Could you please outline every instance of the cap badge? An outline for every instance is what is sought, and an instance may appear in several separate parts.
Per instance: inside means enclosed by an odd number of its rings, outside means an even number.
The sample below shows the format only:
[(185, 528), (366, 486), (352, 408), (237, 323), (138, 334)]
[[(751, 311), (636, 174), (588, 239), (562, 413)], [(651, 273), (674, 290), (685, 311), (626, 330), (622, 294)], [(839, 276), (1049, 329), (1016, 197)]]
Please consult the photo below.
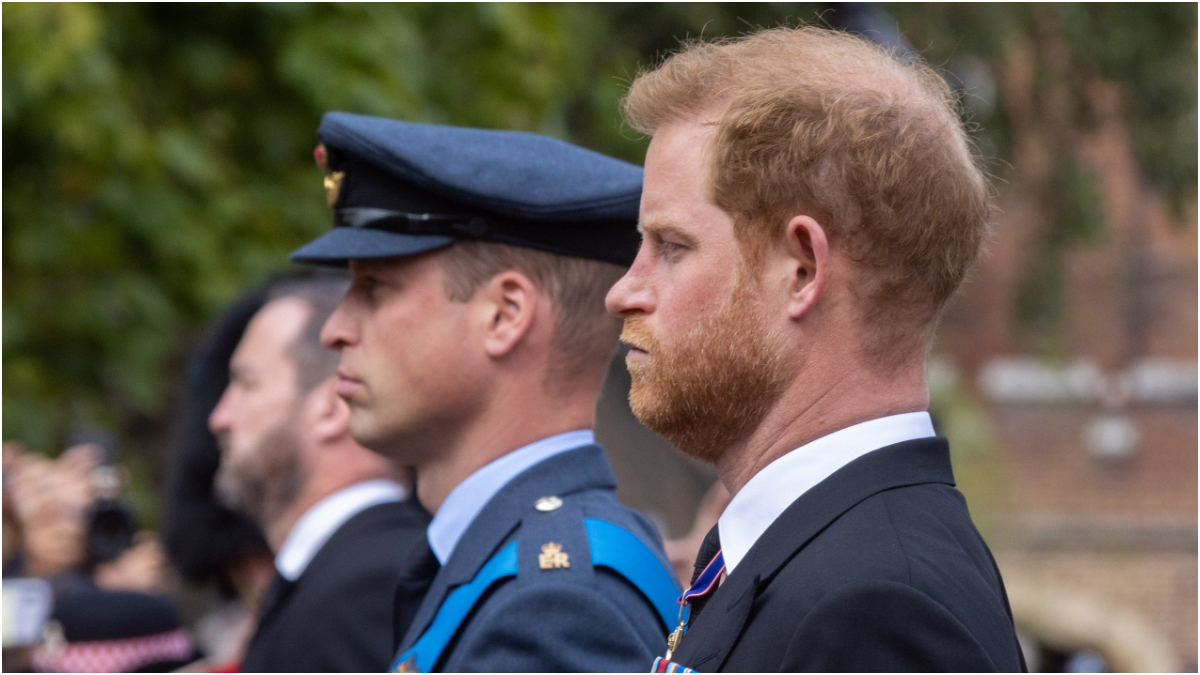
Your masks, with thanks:
[(535, 503), (535, 508), (541, 512), (548, 512), (553, 511), (559, 508), (563, 505), (563, 501), (558, 496), (548, 496), (538, 499)]
[(542, 570), (546, 570), (566, 568), (570, 567), (568, 554), (562, 551), (562, 545), (551, 542), (544, 544), (541, 548), (541, 553), (538, 557), (539, 567)]
[(324, 177), (324, 185), (327, 197), (327, 204), (331, 209), (337, 202), (344, 177), (344, 172), (331, 172)]
[(325, 174), (324, 182), (327, 198), (327, 204), (331, 209), (337, 202), (344, 177), (344, 172), (336, 171), (331, 171), (329, 164), (329, 153), (322, 142), (314, 148), (313, 154), (314, 160), (318, 167), (322, 169)]

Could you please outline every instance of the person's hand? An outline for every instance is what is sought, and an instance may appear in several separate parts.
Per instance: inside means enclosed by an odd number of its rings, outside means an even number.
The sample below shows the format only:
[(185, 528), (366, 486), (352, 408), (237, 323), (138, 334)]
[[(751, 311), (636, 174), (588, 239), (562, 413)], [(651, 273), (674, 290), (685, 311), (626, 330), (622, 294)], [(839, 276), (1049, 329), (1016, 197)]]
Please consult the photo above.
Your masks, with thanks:
[(3, 446), (3, 478), (2, 507), (3, 527), (2, 531), (3, 539), (3, 564), (6, 565), (20, 553), (22, 545), (22, 533), (21, 522), (17, 516), (9, 485), (11, 472), (17, 460), (25, 451), (23, 443), (16, 441), (4, 441)]
[(6, 494), (23, 535), (21, 544), (26, 556), (26, 574), (47, 577), (75, 568), (83, 563), (86, 552), (87, 513), (95, 497), (91, 481), (92, 472), (99, 464), (102, 450), (96, 445), (81, 445), (69, 449), (56, 461), (37, 453), (29, 453), (15, 446), (6, 446)]
[(30, 576), (48, 577), (77, 568), (83, 563), (86, 552), (86, 526), (84, 513), (73, 513), (47, 506), (35, 513), (22, 524), (23, 539), (22, 543), (25, 554), (25, 573)]

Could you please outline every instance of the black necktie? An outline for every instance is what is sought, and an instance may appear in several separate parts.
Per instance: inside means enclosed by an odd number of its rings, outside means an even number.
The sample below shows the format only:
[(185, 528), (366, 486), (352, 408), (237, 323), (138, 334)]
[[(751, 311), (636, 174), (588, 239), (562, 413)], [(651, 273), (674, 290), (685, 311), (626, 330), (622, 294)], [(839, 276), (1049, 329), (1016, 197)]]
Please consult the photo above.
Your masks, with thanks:
[[(693, 585), (700, 575), (721, 549), (718, 525), (714, 525), (704, 538), (698, 552), (691, 581)], [(690, 605), (689, 624), (693, 624), (701, 611), (708, 601), (715, 593), (715, 591), (692, 600)]]
[(394, 646), (394, 650), (398, 649), (421, 605), (422, 600), (440, 569), (440, 564), (426, 539), (422, 538), (422, 550), (415, 552), (411, 565), (402, 573), (398, 580), (394, 597)]

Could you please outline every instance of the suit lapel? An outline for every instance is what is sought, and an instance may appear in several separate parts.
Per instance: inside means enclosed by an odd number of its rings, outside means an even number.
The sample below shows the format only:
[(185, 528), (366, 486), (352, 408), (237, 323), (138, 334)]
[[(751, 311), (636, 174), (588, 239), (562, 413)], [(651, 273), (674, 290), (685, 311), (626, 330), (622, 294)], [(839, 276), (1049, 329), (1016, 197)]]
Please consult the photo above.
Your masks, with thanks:
[(438, 573), (425, 597), (401, 646), (401, 651), (407, 650), (427, 629), (447, 595), (459, 586), (473, 579), (486, 562), (510, 539), (524, 516), (538, 498), (551, 495), (562, 496), (583, 490), (615, 486), (615, 477), (602, 449), (595, 444), (557, 454), (531, 467), (514, 478), (497, 492), (467, 528), (447, 562)]
[(295, 586), (295, 582), (289, 581), (276, 571), (263, 597), (260, 607), (259, 622), (258, 620), (259, 632), (276, 615), (291, 591)]
[(848, 464), (803, 494), (777, 518), (752, 547), (734, 571), (717, 590), (682, 642), (678, 661), (693, 669), (711, 671), (722, 668), (750, 616), (755, 598), (767, 587), (778, 571), (828, 525), (864, 499), (888, 489), (926, 483), (954, 483), (947, 440), (937, 437), (902, 442), (868, 453)]
[(676, 660), (690, 668), (703, 672), (719, 671), (732, 647), (736, 644), (749, 617), (760, 586), (760, 576), (756, 574), (746, 575), (742, 574), (736, 579), (731, 575), (716, 591), (694, 626), (689, 628)]

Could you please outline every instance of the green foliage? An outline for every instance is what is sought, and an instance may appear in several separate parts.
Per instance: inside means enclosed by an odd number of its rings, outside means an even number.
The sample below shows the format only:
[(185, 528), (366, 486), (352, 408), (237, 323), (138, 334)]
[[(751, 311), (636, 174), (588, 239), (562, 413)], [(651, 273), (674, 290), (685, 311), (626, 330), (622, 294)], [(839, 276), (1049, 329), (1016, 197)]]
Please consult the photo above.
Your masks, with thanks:
[(1057, 355), (1061, 350), (1059, 329), (1064, 310), (1064, 253), (1072, 247), (1095, 244), (1104, 239), (1106, 217), (1099, 185), (1093, 172), (1077, 160), (1068, 160), (1061, 165), (1044, 191), (1050, 216), (1049, 226), (1042, 230), (1025, 259), (1026, 267), (1018, 285), (1013, 310), (1013, 319), (1034, 350)]
[[(1180, 219), (1186, 199), (1194, 198), (1197, 181), (1197, 103), (1196, 4), (1077, 4), (895, 5), (889, 8), (908, 37), (930, 63), (943, 68), (953, 82), (955, 66), (972, 57), (984, 61), (999, 80), (1008, 58), (1019, 52), (1032, 61), (1034, 81), (1029, 106), (1018, 121), (1012, 116), (1001, 85), (991, 115), (978, 119), (980, 147), (992, 157), (991, 170), (1007, 182), (1014, 180), (1008, 160), (1018, 131), (1033, 139), (1049, 157), (1050, 178), (1034, 190), (1047, 224), (1030, 246), (1012, 308), (1012, 324), (1017, 341), (1036, 351), (1052, 353), (1061, 350), (1061, 323), (1064, 307), (1064, 256), (1072, 250), (1104, 241), (1104, 200), (1094, 175), (1079, 160), (1078, 136), (1095, 126), (1097, 114), (1089, 85), (1097, 80), (1122, 85), (1123, 118), (1146, 180), (1166, 196)], [(969, 113), (972, 91), (966, 94)]]
[[(430, 122), (535, 130), (640, 163), (646, 142), (622, 126), (616, 104), (629, 80), (686, 37), (731, 35), (784, 22), (832, 20), (814, 4), (5, 4), (3, 8), (3, 355), (4, 437), (25, 439), (34, 449), (56, 451), (75, 421), (101, 422), (116, 428), (136, 453), (153, 457), (188, 348), (207, 319), (240, 291), (286, 263), (286, 253), (329, 226), (320, 176), (310, 156), (320, 115), (334, 109)], [(1131, 125), (1149, 176), (1178, 198), (1196, 182), (1195, 6), (1057, 6), (1074, 61), (1130, 88)], [(969, 55), (996, 72), (1008, 52), (1026, 43), (1044, 7), (1019, 5), (900, 5), (886, 8), (916, 47), (934, 64), (948, 70)], [(972, 113), (990, 152), (1004, 159), (1013, 134), (1002, 105)], [(1086, 176), (1062, 177), (1080, 210), (1088, 200)], [(1096, 220), (1069, 206), (1061, 211), (1067, 233)], [(1071, 233), (1061, 246), (1085, 240)]]
[(1149, 179), (1165, 191), (1179, 215), (1186, 195), (1195, 190), (1197, 179), (1197, 118), (1196, 4), (1177, 4), (1102, 3), (1093, 5), (1055, 5), (1074, 59), (1083, 67), (1092, 70), (1108, 81), (1121, 83), (1127, 87), (1130, 111), (1128, 123), (1143, 168)]
[[(616, 103), (643, 55), (612, 38), (616, 26), (636, 21), (623, 31), (647, 36), (654, 49), (673, 46), (672, 35), (699, 32), (713, 15), (735, 30), (741, 8), (510, 4), (371, 4), (7, 4), (3, 7), (4, 139), (4, 435), (53, 453), (76, 421), (103, 422), (128, 432), (133, 419), (162, 418), (191, 340), (206, 319), (248, 285), (286, 264), (286, 253), (328, 227), (320, 174), (311, 161), (317, 123), (325, 110), (338, 109), (419, 121), (529, 130), (566, 137), (637, 162), (645, 143), (621, 132)], [(754, 8), (757, 18), (778, 20), (774, 9)]]

